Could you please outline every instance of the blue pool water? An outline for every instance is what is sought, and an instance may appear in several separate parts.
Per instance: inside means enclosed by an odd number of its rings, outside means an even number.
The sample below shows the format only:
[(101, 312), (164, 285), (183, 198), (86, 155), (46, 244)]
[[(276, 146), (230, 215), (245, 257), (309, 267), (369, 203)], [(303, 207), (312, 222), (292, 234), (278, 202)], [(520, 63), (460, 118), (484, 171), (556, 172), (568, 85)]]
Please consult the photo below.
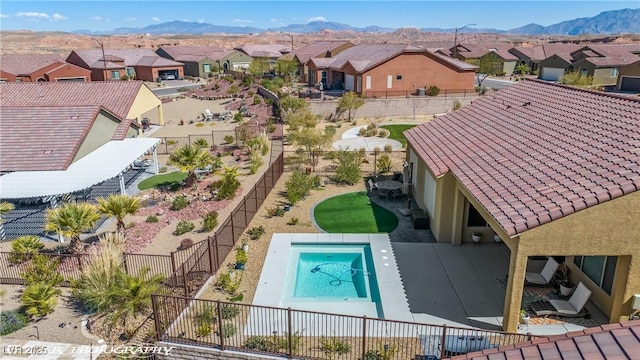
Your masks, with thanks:
[(366, 298), (368, 294), (365, 277), (369, 275), (363, 268), (362, 253), (345, 253), (303, 252), (299, 254), (295, 287), (293, 297), (300, 297), (329, 298), (335, 297), (344, 298)]

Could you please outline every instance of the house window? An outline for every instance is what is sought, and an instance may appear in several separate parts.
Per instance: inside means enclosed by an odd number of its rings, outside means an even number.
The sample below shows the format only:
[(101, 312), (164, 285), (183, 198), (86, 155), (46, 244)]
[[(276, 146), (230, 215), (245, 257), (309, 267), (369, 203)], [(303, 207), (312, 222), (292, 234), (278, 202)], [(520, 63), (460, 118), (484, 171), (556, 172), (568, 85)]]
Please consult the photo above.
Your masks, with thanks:
[(203, 70), (206, 74), (207, 73), (211, 72), (211, 64), (206, 63), (204, 64), (203, 65)]
[(470, 204), (469, 205), (468, 210), (467, 223), (467, 227), (485, 227), (489, 225), (487, 223), (478, 211)]
[(613, 77), (617, 77), (618, 75), (618, 69), (616, 68), (612, 68), (611, 71), (611, 75), (609, 76)]
[(111, 79), (114, 80), (118, 80), (120, 79), (120, 75), (119, 71), (111, 71)]
[(402, 79), (402, 75), (396, 75), (396, 79), (397, 81), (401, 81)]
[(587, 76), (588, 74), (588, 69), (584, 67), (579, 71), (581, 71), (581, 75), (583, 76)]
[(16, 78), (15, 82), (17, 83), (21, 83), (22, 81), (22, 79), (20, 78)]
[(127, 67), (126, 70), (126, 75), (130, 78), (134, 78), (135, 76), (135, 69), (131, 67)]
[(576, 256), (573, 261), (576, 266), (590, 279), (597, 285), (610, 295), (612, 289), (615, 271), (617, 261), (617, 257), (605, 256)]

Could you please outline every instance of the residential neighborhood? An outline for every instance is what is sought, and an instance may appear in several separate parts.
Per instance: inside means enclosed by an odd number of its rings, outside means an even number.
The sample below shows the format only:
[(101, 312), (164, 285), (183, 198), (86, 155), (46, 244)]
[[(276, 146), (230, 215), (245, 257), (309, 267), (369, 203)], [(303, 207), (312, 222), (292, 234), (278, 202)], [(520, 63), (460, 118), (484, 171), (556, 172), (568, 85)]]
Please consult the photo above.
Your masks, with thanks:
[(621, 41), (476, 41), (463, 31), (469, 24), (449, 33), (453, 41), (403, 39), (375, 42), (322, 31), (322, 39), (311, 41), (291, 32), (279, 32), (286, 41), (225, 45), (212, 33), (206, 46), (181, 39), (123, 48), (105, 47), (106, 37), (87, 36), (98, 48), (77, 47), (64, 56), (35, 50), (28, 54), (0, 53), (0, 327), (3, 359), (39, 355), (43, 358), (252, 359), (280, 358), (323, 359), (636, 359), (640, 342), (640, 43)]

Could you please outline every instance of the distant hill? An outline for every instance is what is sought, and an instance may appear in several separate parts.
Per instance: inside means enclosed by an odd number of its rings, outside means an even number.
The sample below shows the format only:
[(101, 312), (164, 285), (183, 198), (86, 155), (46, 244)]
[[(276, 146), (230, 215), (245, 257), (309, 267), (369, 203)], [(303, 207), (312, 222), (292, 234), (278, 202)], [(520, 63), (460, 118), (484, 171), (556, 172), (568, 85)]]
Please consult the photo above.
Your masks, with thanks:
[[(266, 31), (273, 32), (283, 32), (304, 34), (309, 33), (315, 33), (327, 30), (332, 31), (348, 31), (374, 33), (390, 33), (399, 29), (381, 27), (373, 25), (362, 28), (353, 27), (349, 25), (340, 23), (323, 21), (313, 21), (306, 24), (291, 24), (283, 27), (264, 29), (245, 26), (223, 26), (206, 23), (179, 21), (174, 21), (147, 26), (142, 28), (118, 28), (111, 31), (92, 32), (87, 30), (77, 30), (72, 33), (95, 35), (150, 34), (154, 35), (169, 34), (199, 34), (216, 33), (239, 34), (254, 34)], [(542, 35), (547, 34), (564, 35), (640, 33), (640, 9), (623, 9), (603, 12), (593, 17), (570, 20), (551, 25), (546, 27), (538, 24), (531, 24), (508, 30), (500, 30), (489, 28), (476, 28), (468, 27), (463, 30), (467, 33), (499, 33), (529, 35)], [(428, 28), (420, 28), (421, 31), (430, 32), (453, 33), (456, 29)], [(548, 3), (547, 7), (553, 7), (553, 3)]]

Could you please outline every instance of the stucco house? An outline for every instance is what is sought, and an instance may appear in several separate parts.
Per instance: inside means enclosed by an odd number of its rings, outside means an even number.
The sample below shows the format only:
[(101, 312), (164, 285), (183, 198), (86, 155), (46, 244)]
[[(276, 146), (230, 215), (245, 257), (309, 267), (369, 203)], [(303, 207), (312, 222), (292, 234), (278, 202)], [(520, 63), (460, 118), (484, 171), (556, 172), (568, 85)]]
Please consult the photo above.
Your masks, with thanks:
[(5, 54), (0, 56), (0, 82), (48, 82), (91, 81), (91, 71), (66, 62), (58, 55), (54, 54)]
[[(250, 45), (242, 45), (233, 49), (251, 58), (249, 62), (256, 60), (264, 62), (268, 64), (272, 68), (275, 64), (278, 58), (290, 52), (292, 50), (288, 46), (275, 44), (254, 44)], [(248, 63), (247, 66), (242, 68), (248, 68)]]
[(571, 53), (573, 59), (572, 68), (584, 75), (588, 75), (593, 77), (593, 85), (601, 85), (613, 88), (617, 82), (620, 68), (640, 60), (640, 44), (616, 44), (614, 45), (590, 45), (582, 48)]
[(424, 89), (435, 85), (442, 91), (473, 91), (476, 66), (432, 52), (418, 46), (399, 44), (361, 44), (342, 51), (333, 58), (313, 58), (308, 61), (309, 75), (309, 84), (316, 84), (322, 81), (324, 89), (341, 89), (358, 93), (367, 96), (397, 96), (417, 93), (419, 89)]
[(623, 67), (619, 70), (616, 88), (619, 91), (640, 93), (640, 59), (630, 64)]
[(514, 46), (512, 44), (504, 43), (482, 43), (480, 44), (458, 44), (448, 50), (454, 58), (471, 63), (476, 64), (481, 61), (489, 61), (496, 64), (492, 67), (494, 67), (497, 73), (512, 74), (518, 61), (518, 57), (508, 51)]
[(342, 51), (354, 46), (355, 45), (348, 41), (318, 41), (303, 46), (281, 57), (281, 59), (290, 60), (294, 61), (297, 67), (297, 75), (301, 77), (300, 82), (309, 82), (307, 62), (312, 58), (330, 58), (335, 56)]
[[(509, 52), (519, 58), (521, 62), (529, 66), (532, 72), (540, 72), (540, 62), (550, 57), (555, 54), (569, 54), (582, 46), (575, 44), (551, 43), (549, 44), (544, 44), (528, 47), (530, 46), (517, 46), (509, 49)], [(554, 71), (550, 70), (547, 70), (548, 73)]]
[(150, 49), (104, 49), (104, 58), (102, 49), (87, 49), (85, 50), (73, 50), (66, 59), (67, 62), (81, 67), (86, 69), (91, 70), (91, 77), (94, 81), (117, 80), (125, 78), (148, 81), (156, 81), (160, 79), (179, 79), (184, 77), (184, 71), (182, 63), (163, 58)]
[(573, 283), (583, 282), (592, 292), (590, 300), (613, 322), (627, 320), (632, 312), (631, 302), (635, 294), (640, 294), (640, 189), (640, 155), (638, 151), (640, 100), (606, 93), (584, 90), (538, 80), (527, 80), (476, 100), (468, 106), (406, 131), (408, 161), (412, 167), (411, 191), (418, 205), (429, 215), (432, 232), (438, 242), (457, 244), (472, 242), (472, 233), (481, 233), (483, 241), (492, 241), (495, 233), (510, 250), (510, 261), (505, 299), (503, 329), (516, 332), (522, 303), (524, 280), (529, 256), (551, 256), (563, 258)]
[(214, 74), (214, 69), (220, 70), (220, 66), (217, 63), (217, 59), (225, 50), (217, 46), (160, 46), (155, 53), (164, 58), (177, 61), (184, 64), (184, 74), (190, 76), (206, 78)]

